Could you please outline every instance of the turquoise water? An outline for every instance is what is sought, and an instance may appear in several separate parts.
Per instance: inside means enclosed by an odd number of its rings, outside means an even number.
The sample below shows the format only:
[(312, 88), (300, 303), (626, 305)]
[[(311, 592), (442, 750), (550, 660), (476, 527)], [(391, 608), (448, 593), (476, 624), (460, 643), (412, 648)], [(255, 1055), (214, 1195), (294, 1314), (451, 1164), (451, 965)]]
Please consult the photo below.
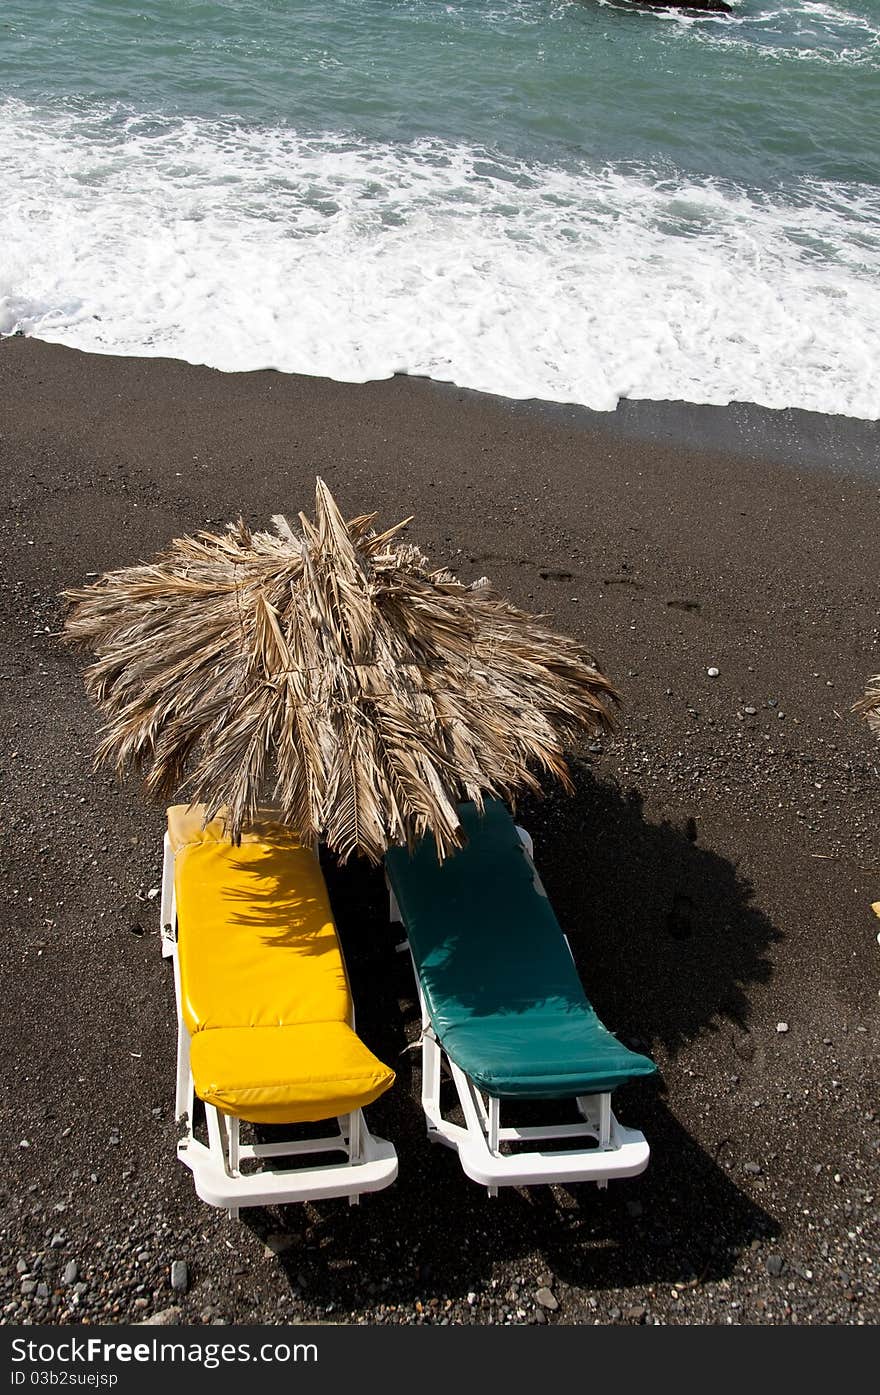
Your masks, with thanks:
[(6, 0), (0, 21), (0, 147), (7, 187), (0, 232), (0, 332), (16, 329), (98, 351), (173, 355), (226, 369), (271, 367), (359, 380), (410, 370), (490, 391), (612, 408), (623, 395), (711, 402), (745, 400), (877, 418), (880, 406), (880, 0), (740, 0), (733, 16), (693, 16), (566, 0), (342, 0), (331, 7), (300, 0), (67, 0)]

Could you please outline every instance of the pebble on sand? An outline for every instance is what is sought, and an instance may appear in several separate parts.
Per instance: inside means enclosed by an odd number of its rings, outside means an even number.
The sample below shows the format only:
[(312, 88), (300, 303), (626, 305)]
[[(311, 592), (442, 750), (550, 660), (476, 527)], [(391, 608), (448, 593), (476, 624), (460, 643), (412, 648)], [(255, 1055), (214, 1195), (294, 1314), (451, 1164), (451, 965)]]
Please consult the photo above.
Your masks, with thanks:
[(181, 1308), (174, 1306), (160, 1310), (136, 1325), (175, 1325), (179, 1323), (181, 1318)]

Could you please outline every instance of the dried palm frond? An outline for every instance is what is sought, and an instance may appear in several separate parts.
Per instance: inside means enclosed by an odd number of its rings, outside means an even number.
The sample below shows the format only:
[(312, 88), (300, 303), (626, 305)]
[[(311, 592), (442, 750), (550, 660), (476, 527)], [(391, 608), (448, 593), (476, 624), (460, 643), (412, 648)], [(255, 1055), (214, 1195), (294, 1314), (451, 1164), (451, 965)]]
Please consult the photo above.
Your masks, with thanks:
[(537, 788), (542, 771), (568, 783), (563, 746), (581, 731), (611, 730), (616, 690), (579, 646), (496, 596), (485, 581), (466, 587), (447, 571), (432, 571), (419, 549), (397, 537), (407, 521), (377, 534), (373, 514), (345, 522), (324, 482), (317, 480), (315, 522), (299, 514), (299, 533), (282, 517), (273, 518), (274, 532), (251, 532), (241, 519), (221, 534), (206, 532), (177, 539), (154, 561), (105, 574), (92, 585), (69, 591), (65, 638), (96, 656), (85, 675), (87, 690), (106, 717), (95, 761), (123, 775), (140, 770), (150, 793), (167, 800), (185, 784), (193, 800), (207, 804), (209, 818), (221, 811), (235, 840), (267, 799), (304, 839), (321, 838), (343, 861), (356, 849), (377, 862), (390, 844), (413, 844), (430, 830), (442, 858), (462, 842), (457, 802)]
[(853, 710), (864, 716), (873, 731), (880, 737), (880, 674), (869, 680), (864, 697), (855, 704)]

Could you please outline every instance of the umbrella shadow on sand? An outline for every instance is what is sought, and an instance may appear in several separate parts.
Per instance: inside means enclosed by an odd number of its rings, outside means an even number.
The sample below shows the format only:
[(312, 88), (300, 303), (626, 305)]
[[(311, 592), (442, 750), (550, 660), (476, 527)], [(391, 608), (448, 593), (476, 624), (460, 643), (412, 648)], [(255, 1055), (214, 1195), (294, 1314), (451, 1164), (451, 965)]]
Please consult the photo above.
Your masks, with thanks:
[[(651, 1161), (644, 1175), (601, 1191), (591, 1185), (507, 1190), (493, 1201), (465, 1177), (453, 1151), (428, 1144), (419, 1098), (418, 1013), (408, 956), (394, 953), (397, 934), (387, 924), (387, 900), (381, 873), (360, 861), (325, 868), (357, 1005), (359, 1034), (398, 1072), (397, 1085), (368, 1111), (373, 1128), (396, 1143), (401, 1167), (396, 1185), (351, 1210), (343, 1203), (248, 1215), (244, 1220), (261, 1235), (280, 1230), (291, 1242), (279, 1259), (296, 1295), (349, 1312), (382, 1303), (407, 1306), (431, 1296), (461, 1300), (470, 1292), (488, 1292), (497, 1263), (520, 1264), (524, 1275), (552, 1271), (558, 1280), (585, 1291), (658, 1283), (695, 1284), (728, 1276), (744, 1247), (777, 1234), (777, 1223), (731, 1177), (732, 1140), (721, 1137), (707, 1150), (684, 1128), (662, 1078), (633, 1082), (614, 1094), (620, 1120), (642, 1128), (652, 1147)], [(750, 987), (771, 977), (769, 951), (782, 937), (754, 903), (752, 889), (727, 859), (693, 841), (692, 830), (645, 820), (641, 797), (594, 779), (586, 767), (574, 763), (575, 794), (521, 805), (517, 817), (534, 834), (537, 864), (591, 1000), (605, 1023), (627, 1044), (668, 1063), (697, 1039), (725, 1028), (748, 1037)], [(730, 1093), (730, 1078), (722, 1073), (709, 1083), (711, 1100)]]

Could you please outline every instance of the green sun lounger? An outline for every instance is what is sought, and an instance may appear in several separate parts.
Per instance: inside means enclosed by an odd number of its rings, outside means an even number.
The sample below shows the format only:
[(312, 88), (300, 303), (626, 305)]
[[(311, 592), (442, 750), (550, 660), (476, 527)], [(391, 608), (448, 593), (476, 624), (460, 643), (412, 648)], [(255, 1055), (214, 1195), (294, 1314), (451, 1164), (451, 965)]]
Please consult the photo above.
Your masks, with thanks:
[[(403, 848), (385, 855), (392, 917), (404, 925), (422, 1005), (422, 1101), (431, 1138), (457, 1149), (465, 1173), (495, 1193), (498, 1186), (588, 1180), (605, 1185), (609, 1178), (636, 1175), (646, 1167), (650, 1151), (642, 1133), (622, 1126), (611, 1111), (611, 1093), (618, 1085), (655, 1072), (654, 1062), (622, 1045), (601, 1023), (586, 996), (565, 938), (532, 863), (530, 841), (501, 802), (487, 799), (483, 816), (472, 803), (460, 807), (468, 845), (440, 865), (432, 838), (425, 839), (412, 856)], [(501, 1128), (500, 1101), (576, 1100), (578, 1122)], [(453, 1076), (465, 1126), (445, 1118), (440, 1107), (440, 1074), (444, 1058)], [(550, 1139), (570, 1146), (540, 1149)]]

